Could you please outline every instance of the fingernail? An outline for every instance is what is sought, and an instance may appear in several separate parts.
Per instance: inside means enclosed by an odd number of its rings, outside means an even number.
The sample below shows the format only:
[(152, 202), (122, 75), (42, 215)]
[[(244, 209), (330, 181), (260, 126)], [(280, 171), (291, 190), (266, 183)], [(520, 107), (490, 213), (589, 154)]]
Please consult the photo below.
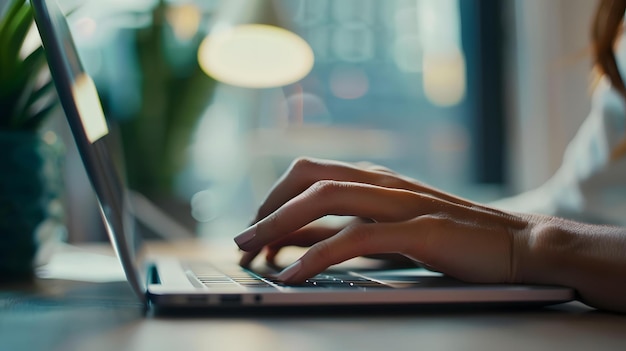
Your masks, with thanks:
[(256, 225), (253, 225), (240, 234), (234, 238), (235, 243), (243, 250), (245, 251), (245, 246), (255, 237), (256, 233)]
[(282, 281), (287, 281), (294, 277), (300, 270), (302, 265), (300, 260), (298, 260), (286, 268), (279, 274), (278, 274), (277, 278)]

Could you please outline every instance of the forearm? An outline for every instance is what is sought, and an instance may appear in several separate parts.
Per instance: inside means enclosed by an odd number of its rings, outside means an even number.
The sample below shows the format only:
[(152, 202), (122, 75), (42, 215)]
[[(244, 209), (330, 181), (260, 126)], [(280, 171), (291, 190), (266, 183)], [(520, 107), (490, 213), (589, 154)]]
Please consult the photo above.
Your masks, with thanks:
[(626, 228), (583, 224), (561, 219), (550, 219), (534, 227), (531, 231), (528, 244), (528, 251), (521, 255), (519, 263), (520, 271), (520, 280), (530, 283), (558, 284), (575, 288), (578, 292), (581, 301), (598, 308), (626, 312)]

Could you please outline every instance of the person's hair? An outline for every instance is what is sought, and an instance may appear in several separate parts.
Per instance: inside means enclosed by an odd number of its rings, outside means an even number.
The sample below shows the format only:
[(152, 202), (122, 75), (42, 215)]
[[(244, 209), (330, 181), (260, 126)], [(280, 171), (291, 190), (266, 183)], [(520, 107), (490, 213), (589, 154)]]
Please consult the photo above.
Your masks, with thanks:
[[(614, 48), (616, 40), (622, 33), (622, 28), (626, 6), (626, 0), (599, 0), (595, 16), (592, 24), (591, 33), (593, 57), (595, 67), (600, 73), (608, 78), (611, 84), (620, 94), (626, 103), (626, 87), (621, 75), (619, 69), (615, 56)], [(612, 150), (611, 159), (616, 160), (626, 155), (626, 137)]]

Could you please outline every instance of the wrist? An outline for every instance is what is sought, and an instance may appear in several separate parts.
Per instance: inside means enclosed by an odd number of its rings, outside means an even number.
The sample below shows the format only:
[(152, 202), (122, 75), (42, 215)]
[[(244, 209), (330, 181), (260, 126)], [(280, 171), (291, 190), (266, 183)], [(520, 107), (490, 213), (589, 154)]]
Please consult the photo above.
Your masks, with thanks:
[(530, 225), (518, 241), (518, 281), (523, 283), (536, 284), (551, 284), (567, 286), (572, 286), (572, 282), (568, 278), (568, 266), (567, 261), (573, 253), (574, 243), (579, 237), (564, 223), (567, 221), (556, 218), (545, 217), (535, 218), (529, 221)]
[(577, 290), (580, 300), (594, 307), (626, 311), (626, 282), (623, 278), (626, 274), (626, 228), (585, 224), (556, 218), (544, 218), (535, 222), (530, 228), (525, 250), (520, 250), (520, 283), (559, 285), (570, 287)]

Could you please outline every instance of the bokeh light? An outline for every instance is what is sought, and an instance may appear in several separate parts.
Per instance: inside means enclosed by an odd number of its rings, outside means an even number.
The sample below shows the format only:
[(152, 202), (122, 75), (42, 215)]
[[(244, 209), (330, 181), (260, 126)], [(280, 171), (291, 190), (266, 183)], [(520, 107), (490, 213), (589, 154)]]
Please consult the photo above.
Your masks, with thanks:
[(251, 88), (266, 88), (283, 86), (294, 83), (305, 77), (312, 69), (314, 62), (314, 55), (310, 46), (300, 37), (294, 33), (275, 26), (256, 24), (247, 24), (218, 30), (205, 38), (200, 46), (198, 54), (199, 63), (205, 73), (219, 81), (236, 86)]
[(339, 98), (348, 100), (361, 98), (369, 91), (369, 79), (365, 71), (357, 67), (343, 67), (341, 68), (337, 68), (332, 71), (330, 77), (330, 89), (335, 96)]
[(168, 22), (172, 27), (175, 35), (178, 40), (185, 41), (191, 40), (198, 32), (202, 18), (202, 14), (200, 10), (196, 5), (190, 4), (184, 4), (176, 6), (170, 7), (167, 11), (166, 17)]
[(424, 69), (423, 83), (426, 96), (434, 104), (440, 106), (452, 106), (461, 102), (465, 96), (466, 90), (466, 65), (464, 56), (460, 50), (451, 50), (447, 52), (426, 53), (423, 60)]

